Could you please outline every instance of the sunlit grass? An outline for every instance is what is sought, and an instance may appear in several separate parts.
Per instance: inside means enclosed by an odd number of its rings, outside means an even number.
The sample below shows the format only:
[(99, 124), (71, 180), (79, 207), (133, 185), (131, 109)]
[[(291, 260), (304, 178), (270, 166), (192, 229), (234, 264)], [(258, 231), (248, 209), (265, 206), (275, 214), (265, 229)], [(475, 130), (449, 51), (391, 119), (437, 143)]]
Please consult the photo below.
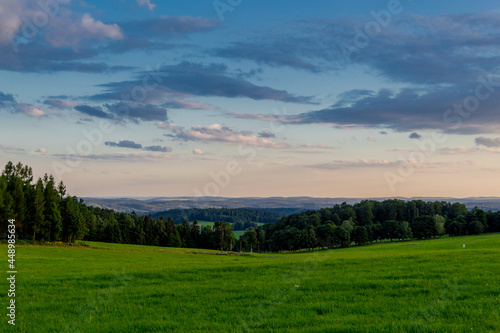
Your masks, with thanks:
[[(16, 332), (162, 332), (167, 331), (192, 332), (199, 331), (228, 332), (234, 331), (283, 332), (500, 332), (500, 289), (499, 282), (500, 234), (488, 235), (395, 243), (309, 253), (238, 256), (216, 255), (216, 251), (195, 254), (193, 249), (171, 249), (156, 247), (88, 242), (91, 247), (20, 246), (17, 250)], [(5, 292), (0, 294), (0, 304), (7, 306), (8, 298)], [(4, 318), (2, 331), (13, 330)], [(2, 289), (8, 288), (4, 279)]]

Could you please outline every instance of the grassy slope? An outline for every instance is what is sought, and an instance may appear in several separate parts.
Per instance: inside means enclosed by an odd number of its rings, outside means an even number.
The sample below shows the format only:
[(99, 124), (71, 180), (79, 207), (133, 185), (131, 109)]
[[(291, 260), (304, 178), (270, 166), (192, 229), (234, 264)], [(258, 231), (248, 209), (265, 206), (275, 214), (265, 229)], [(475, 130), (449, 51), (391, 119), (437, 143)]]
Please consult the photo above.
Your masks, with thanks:
[[(235, 256), (166, 252), (164, 248), (157, 248), (112, 244), (97, 244), (113, 250), (27, 246), (17, 248), (17, 324), (14, 331), (33, 332), (64, 331), (68, 332), (199, 331), (223, 331), (352, 332), (500, 332), (499, 274), (500, 270), (500, 234), (489, 235), (387, 244), (311, 253)], [(3, 291), (0, 295), (0, 304), (7, 306), (8, 298)], [(6, 331), (7, 320), (4, 316), (0, 331)], [(2, 279), (2, 290), (6, 290), (7, 283)]]

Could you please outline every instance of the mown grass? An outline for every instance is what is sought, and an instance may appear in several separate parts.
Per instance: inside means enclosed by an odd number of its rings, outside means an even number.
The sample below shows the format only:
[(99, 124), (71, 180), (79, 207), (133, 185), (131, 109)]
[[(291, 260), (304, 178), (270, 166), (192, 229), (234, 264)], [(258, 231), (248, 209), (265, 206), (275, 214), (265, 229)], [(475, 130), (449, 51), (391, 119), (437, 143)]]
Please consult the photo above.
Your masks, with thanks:
[[(38, 332), (239, 332), (500, 332), (500, 274), (500, 234), (487, 235), (395, 243), (309, 253), (232, 256), (189, 253), (193, 249), (177, 249), (164, 253), (165, 248), (158, 248), (116, 244), (91, 243), (89, 247), (74, 247), (21, 246), (17, 250), (16, 327), (8, 327), (6, 315), (1, 325), (1, 331)], [(1, 292), (0, 304), (8, 305), (7, 292)], [(7, 271), (6, 245), (2, 245), (5, 265)], [(2, 279), (3, 291), (7, 288), (6, 280)]]

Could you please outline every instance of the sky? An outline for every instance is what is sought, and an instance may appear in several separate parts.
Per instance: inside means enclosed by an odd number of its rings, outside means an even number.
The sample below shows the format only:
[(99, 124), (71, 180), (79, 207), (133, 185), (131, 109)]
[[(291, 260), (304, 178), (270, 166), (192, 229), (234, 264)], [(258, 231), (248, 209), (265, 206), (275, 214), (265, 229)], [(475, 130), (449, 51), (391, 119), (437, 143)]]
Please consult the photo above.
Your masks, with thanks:
[(445, 197), (500, 196), (497, 179), (500, 169), (500, 12), (496, 1), (314, 1), (214, 0), (200, 1), (116, 0), (112, 1), (40, 0), (1, 0), (0, 5), (0, 164), (21, 162), (32, 167), (37, 178), (48, 172), (66, 184), (69, 194), (81, 197), (138, 197), (209, 196), (242, 197), (295, 196), (368, 198), (377, 197)]

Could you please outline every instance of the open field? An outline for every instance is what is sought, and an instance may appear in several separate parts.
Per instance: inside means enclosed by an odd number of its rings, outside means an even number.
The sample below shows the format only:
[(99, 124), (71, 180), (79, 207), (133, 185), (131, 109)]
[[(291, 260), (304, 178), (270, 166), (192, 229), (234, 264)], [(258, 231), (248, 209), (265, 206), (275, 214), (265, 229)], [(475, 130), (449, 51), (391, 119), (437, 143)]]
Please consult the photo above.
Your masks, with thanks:
[[(215, 255), (216, 251), (202, 250), (204, 254), (186, 253), (194, 249), (175, 249), (117, 244), (91, 243), (89, 248), (77, 247), (17, 246), (16, 327), (9, 327), (5, 314), (0, 331), (42, 332), (161, 332), (174, 330), (178, 332), (210, 331), (299, 332), (500, 332), (500, 234), (485, 235), (384, 244), (311, 253), (248, 255)], [(7, 283), (3, 278), (1, 283), (0, 304), (8, 306)], [(7, 268), (7, 247), (2, 245)]]

